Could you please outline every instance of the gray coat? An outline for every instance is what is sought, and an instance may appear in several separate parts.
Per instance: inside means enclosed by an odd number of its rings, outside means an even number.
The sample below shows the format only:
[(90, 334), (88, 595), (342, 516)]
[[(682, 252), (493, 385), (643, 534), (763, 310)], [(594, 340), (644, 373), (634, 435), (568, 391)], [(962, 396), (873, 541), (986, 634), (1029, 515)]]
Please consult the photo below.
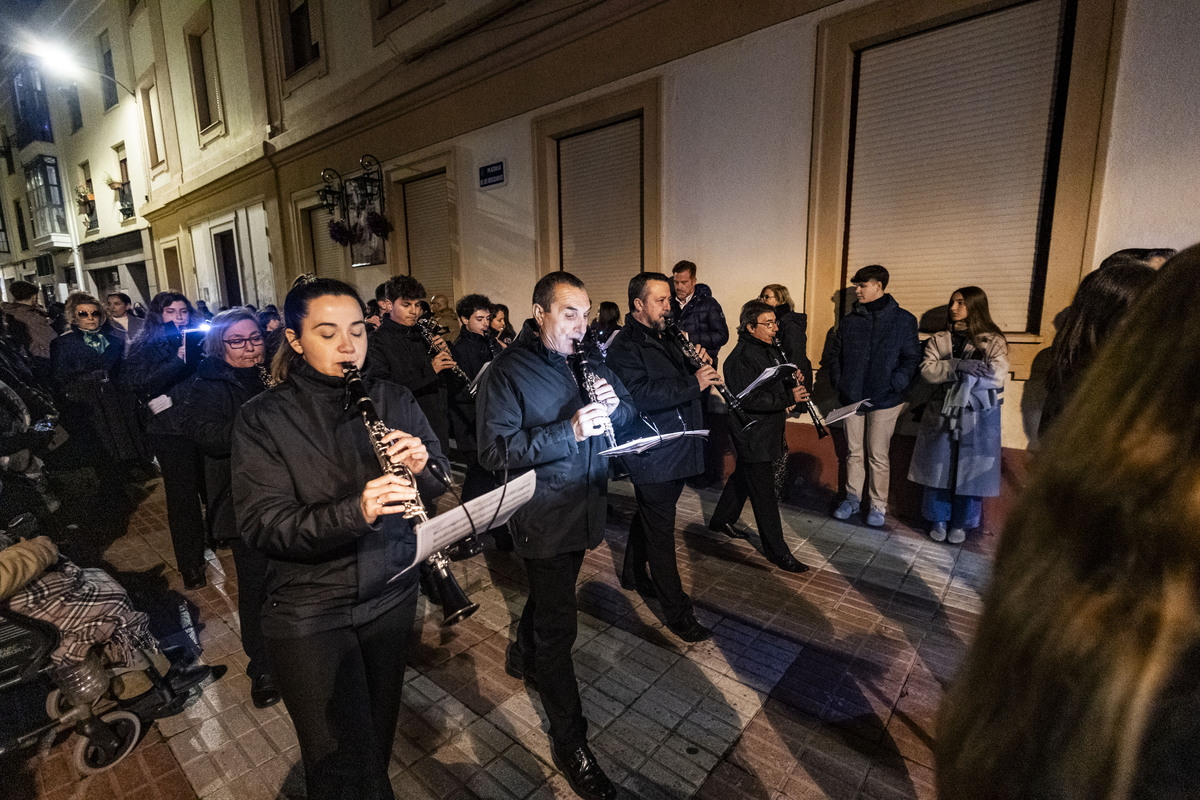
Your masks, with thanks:
[[(944, 331), (936, 334), (926, 342), (921, 369), (923, 378), (934, 386), (934, 392), (922, 416), (908, 476), (914, 482), (936, 488), (947, 488), (951, 462), (951, 430), (957, 428), (960, 435), (956, 494), (964, 496), (989, 497), (999, 495), (1001, 478), (1001, 412), (1004, 381), (1009, 369), (1007, 345), (1003, 337), (995, 336), (988, 339), (983, 357), (991, 369), (991, 375), (977, 379), (957, 373), (958, 359), (953, 357), (951, 334)], [(967, 343), (964, 358), (980, 357), (973, 344)]]

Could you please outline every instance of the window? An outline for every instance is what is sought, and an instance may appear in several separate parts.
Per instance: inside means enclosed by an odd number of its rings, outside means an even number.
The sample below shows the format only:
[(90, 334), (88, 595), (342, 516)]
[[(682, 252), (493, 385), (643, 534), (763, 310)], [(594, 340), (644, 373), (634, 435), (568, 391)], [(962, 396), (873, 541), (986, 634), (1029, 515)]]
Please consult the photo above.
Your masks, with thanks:
[(188, 34), (187, 39), (193, 90), (198, 124), (201, 134), (207, 133), (220, 123), (222, 119), (221, 100), (214, 35), (210, 17), (202, 29)]
[(371, 0), (373, 15), (373, 40), (376, 45), (380, 44), (389, 34), (403, 25), (415, 19), (426, 12), (443, 4), (444, 0)]
[(140, 89), (140, 101), (143, 118), (145, 140), (147, 145), (148, 160), (152, 170), (165, 162), (165, 152), (161, 113), (156, 84), (151, 83)]
[(409, 274), (421, 282), (429, 297), (439, 293), (454, 298), (453, 264), (451, 244), (449, 189), (445, 169), (433, 174), (419, 177), (402, 183), (403, 209), (407, 257)]
[(135, 216), (135, 211), (131, 188), (125, 145), (121, 143), (114, 148), (118, 157), (120, 186), (118, 190), (118, 204), (123, 220), (129, 220)]
[(3, 148), (7, 173), (11, 175), (15, 174), (15, 166), (13, 154), (14, 144), (8, 133), (7, 128), (0, 128), (0, 144)]
[(66, 218), (59, 172), (56, 158), (49, 156), (37, 156), (25, 169), (27, 194), (29, 199), (31, 222), (35, 239), (56, 233), (63, 234), (67, 233)]
[(20, 246), (23, 251), (29, 249), (28, 241), (25, 226), (24, 216), (19, 201), (14, 199), (13, 203), (14, 207), (15, 222), (18, 232)]
[(85, 216), (88, 230), (94, 230), (98, 228), (98, 220), (93, 183), (88, 161), (80, 165), (82, 181), (81, 187), (83, 196), (79, 198), (79, 210), (82, 216)]
[(98, 38), (98, 42), (100, 57), (101, 92), (105, 111), (118, 104), (119, 100), (112, 49), (107, 31), (103, 31)]
[(43, 254), (35, 257), (36, 273), (39, 277), (46, 277), (55, 275), (55, 266), (52, 254)]
[(540, 275), (559, 269), (573, 272), (586, 282), (594, 306), (607, 299), (624, 305), (629, 278), (641, 271), (660, 271), (660, 85), (655, 79), (533, 121), (537, 156), (535, 167), (538, 210), (538, 267)]
[(0, 209), (0, 252), (5, 253), (9, 253), (11, 252), (7, 230), (5, 224), (4, 217), (2, 209)]
[(70, 86), (64, 87), (63, 91), (67, 102), (73, 133), (81, 129), (83, 125), (82, 113), (77, 85), (71, 84)]
[(329, 234), (329, 226), (333, 218), (332, 213), (322, 206), (317, 206), (307, 211), (312, 245), (313, 269), (317, 276), (347, 280), (345, 264), (345, 249), (332, 239)]
[(16, 148), (21, 149), (34, 141), (54, 142), (45, 88), (40, 73), (29, 61), (24, 61), (13, 74), (14, 119), (16, 130)]
[(290, 76), (306, 66), (316, 61), (320, 54), (320, 48), (312, 22), (312, 14), (314, 10), (314, 0), (280, 0), (281, 28), (283, 35), (283, 47), (286, 75)]

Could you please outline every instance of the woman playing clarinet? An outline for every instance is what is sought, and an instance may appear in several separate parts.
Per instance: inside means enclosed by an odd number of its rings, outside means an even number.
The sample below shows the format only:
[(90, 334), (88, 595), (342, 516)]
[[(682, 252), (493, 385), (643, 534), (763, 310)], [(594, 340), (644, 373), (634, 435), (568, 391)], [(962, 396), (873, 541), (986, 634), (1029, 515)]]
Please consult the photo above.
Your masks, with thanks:
[(383, 474), (359, 410), (347, 404), (344, 365), (362, 366), (368, 347), (362, 304), (353, 288), (337, 280), (305, 278), (292, 288), (284, 303), (285, 342), (272, 364), (276, 385), (243, 405), (233, 432), (233, 492), (240, 536), (267, 556), (267, 600), (261, 616), (269, 665), (298, 734), (309, 798), (393, 798), (388, 770), (417, 595), (417, 569), (390, 580), (415, 559), (415, 537), (399, 503), (441, 491), (427, 464), (432, 459), (448, 471), (449, 465), (428, 422), (407, 389), (387, 381), (367, 382), (367, 391), (382, 421), (393, 430), (384, 438), (390, 460), (405, 464), (417, 478), (415, 488), (398, 475)]

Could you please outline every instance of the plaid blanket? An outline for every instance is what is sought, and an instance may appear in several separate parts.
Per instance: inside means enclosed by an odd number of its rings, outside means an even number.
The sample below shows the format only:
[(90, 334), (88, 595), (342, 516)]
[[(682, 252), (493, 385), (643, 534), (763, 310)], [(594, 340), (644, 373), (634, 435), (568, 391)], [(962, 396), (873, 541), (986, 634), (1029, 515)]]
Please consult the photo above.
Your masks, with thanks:
[(73, 666), (81, 663), (93, 645), (101, 644), (107, 661), (114, 666), (126, 666), (135, 662), (137, 650), (157, 651), (159, 645), (149, 631), (147, 615), (134, 609), (125, 589), (103, 570), (90, 568), (84, 569), (61, 557), (57, 566), (47, 571), (9, 599), (8, 604), (13, 611), (53, 624), (60, 632), (61, 642), (50, 658), (56, 666)]

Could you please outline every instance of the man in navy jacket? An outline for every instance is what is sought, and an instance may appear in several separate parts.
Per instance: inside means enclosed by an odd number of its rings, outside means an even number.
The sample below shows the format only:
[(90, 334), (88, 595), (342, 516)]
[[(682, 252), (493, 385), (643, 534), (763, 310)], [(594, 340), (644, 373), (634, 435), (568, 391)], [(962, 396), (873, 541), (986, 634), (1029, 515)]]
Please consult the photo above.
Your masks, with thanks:
[[(852, 278), (857, 298), (852, 310), (843, 317), (828, 350), (828, 363), (824, 365), (843, 405), (866, 399), (871, 402), (869, 408), (846, 419), (845, 426), (849, 448), (846, 469), (846, 497), (832, 515), (843, 521), (859, 511), (864, 489), (870, 500), (866, 523), (876, 527), (884, 525), (890, 476), (889, 463), (890, 442), (908, 391), (918, 371), (922, 355), (916, 317), (899, 306), (891, 295), (885, 293), (889, 277), (888, 271), (878, 264), (860, 268)], [(867, 482), (866, 461), (870, 466), (870, 478)]]

